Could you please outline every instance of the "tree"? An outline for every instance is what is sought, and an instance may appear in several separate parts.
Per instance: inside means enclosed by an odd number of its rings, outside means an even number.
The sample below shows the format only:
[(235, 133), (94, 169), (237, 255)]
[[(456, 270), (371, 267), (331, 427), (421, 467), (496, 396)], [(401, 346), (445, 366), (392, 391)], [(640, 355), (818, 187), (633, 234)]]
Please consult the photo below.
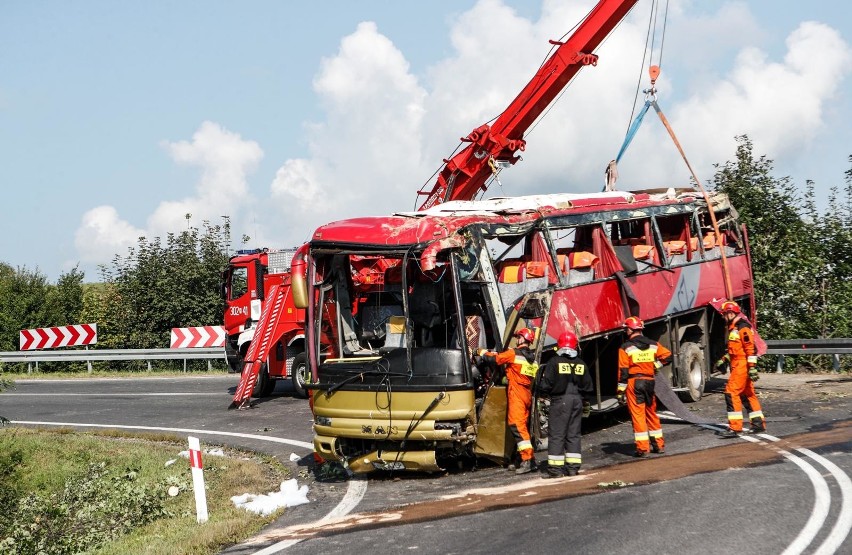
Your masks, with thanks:
[(0, 263), (0, 351), (12, 351), (18, 349), (20, 330), (41, 327), (45, 326), (45, 304), (48, 295), (49, 287), (46, 276), (37, 270), (30, 270), (25, 267), (16, 269), (5, 263)]
[(176, 234), (168, 233), (165, 243), (158, 237), (151, 240), (141, 237), (136, 247), (131, 249), (126, 257), (116, 256), (110, 266), (101, 269), (106, 286), (88, 299), (88, 309), (99, 311), (104, 321), (104, 333), (110, 336), (110, 346), (117, 348), (158, 348), (168, 345), (171, 328), (219, 324), (222, 317), (222, 302), (219, 293), (221, 271), (227, 265), (230, 227), (226, 218), (224, 225), (212, 225), (205, 220), (201, 230), (193, 227)]
[(778, 178), (772, 177), (773, 163), (764, 156), (754, 158), (753, 145), (747, 136), (739, 136), (735, 161), (730, 161), (717, 169), (714, 179), (716, 189), (727, 193), (748, 229), (760, 326), (768, 338), (813, 337), (813, 310), (821, 303), (819, 283), (824, 269), (824, 261), (820, 254), (818, 228), (815, 222), (808, 222), (802, 218), (808, 203), (799, 197), (789, 177)]

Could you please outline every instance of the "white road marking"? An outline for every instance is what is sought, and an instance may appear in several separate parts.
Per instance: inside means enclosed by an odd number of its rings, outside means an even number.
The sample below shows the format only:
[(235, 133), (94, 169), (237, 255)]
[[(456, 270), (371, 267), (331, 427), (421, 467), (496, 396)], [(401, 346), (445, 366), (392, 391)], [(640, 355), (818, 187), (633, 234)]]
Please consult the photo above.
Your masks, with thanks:
[(238, 437), (291, 445), (308, 449), (313, 450), (313, 444), (301, 441), (260, 435), (231, 432), (182, 428), (138, 426), (103, 424), (71, 423), (30, 421), (12, 421), (13, 424), (40, 425), (48, 425), (78, 427), (108, 428), (156, 431), (168, 431), (173, 432)]
[[(836, 480), (841, 490), (841, 509), (838, 514), (837, 520), (830, 533), (813, 555), (830, 555), (836, 552), (842, 545), (852, 528), (852, 481), (846, 473), (832, 462), (818, 454), (806, 448), (797, 448), (797, 450), (824, 466)], [(813, 536), (803, 545), (799, 551), (791, 551), (792, 545), (781, 555), (791, 553), (801, 553), (809, 544), (813, 540)], [(759, 436), (773, 442), (782, 441), (778, 438), (767, 433), (760, 433)], [(812, 520), (817, 510), (817, 505), (815, 501), (814, 513), (809, 521)], [(804, 535), (806, 529), (803, 529), (796, 541)], [(759, 442), (756, 438), (742, 438), (752, 441)], [(814, 537), (822, 526), (821, 522), (814, 535)], [(828, 512), (829, 506), (826, 506), (825, 511)], [(778, 450), (782, 453), (787, 453), (786, 451)], [(828, 504), (830, 506), (830, 491)], [(818, 474), (817, 469), (812, 470)], [(821, 474), (820, 479), (824, 482)]]
[(828, 555), (836, 552), (842, 545), (852, 528), (852, 479), (841, 469), (831, 461), (805, 448), (797, 448), (798, 451), (815, 460), (823, 466), (833, 475), (841, 489), (842, 503), (835, 525), (830, 533), (813, 555)]
[[(367, 481), (359, 478), (354, 478), (349, 480), (349, 485), (346, 494), (336, 507), (321, 519), (315, 522), (318, 524), (326, 522), (349, 514), (360, 502), (366, 493), (367, 487)], [(302, 541), (302, 539), (288, 539), (269, 546), (254, 553), (253, 555), (272, 555), (278, 553), (283, 550)]]
[[(822, 528), (830, 510), (831, 493), (827, 483), (819, 471), (812, 465), (800, 457), (766, 443), (755, 437), (742, 435), (738, 438), (754, 443), (761, 444), (774, 449), (802, 469), (811, 481), (815, 492), (815, 500), (810, 517), (796, 538), (781, 555), (797, 555), (802, 553), (810, 544)], [(823, 465), (834, 477), (840, 486), (842, 495), (841, 508), (838, 519), (829, 535), (813, 555), (832, 555), (842, 544), (852, 528), (852, 481), (846, 473), (830, 461), (807, 449), (799, 448), (797, 450)], [(701, 424), (697, 426), (716, 431), (724, 431), (727, 426)], [(758, 433), (757, 436), (772, 442), (779, 442), (780, 438), (764, 433)], [(682, 420), (674, 415), (673, 419)]]
[[(11, 421), (14, 424), (109, 428), (154, 431), (162, 431), (238, 437), (291, 445), (313, 450), (313, 444), (296, 440), (251, 434), (219, 431), (161, 427), (115, 425), (29, 421)], [(340, 502), (327, 514), (317, 522), (323, 522), (349, 514), (358, 505), (365, 495), (367, 490), (367, 481), (362, 479), (350, 479), (347, 483), (347, 490)], [(303, 540), (285, 540), (256, 552), (255, 555), (271, 555)]]

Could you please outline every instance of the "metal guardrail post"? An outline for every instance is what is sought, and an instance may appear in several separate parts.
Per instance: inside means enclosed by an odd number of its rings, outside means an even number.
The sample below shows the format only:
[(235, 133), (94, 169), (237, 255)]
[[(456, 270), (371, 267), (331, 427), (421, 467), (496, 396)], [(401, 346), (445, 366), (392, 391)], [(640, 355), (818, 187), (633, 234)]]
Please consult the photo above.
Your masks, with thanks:
[(840, 355), (835, 353), (832, 357), (833, 359), (833, 368), (835, 373), (839, 373), (840, 371)]
[(784, 359), (784, 355), (778, 355), (777, 357), (776, 368), (776, 373), (778, 374), (782, 374), (784, 369), (785, 362)]

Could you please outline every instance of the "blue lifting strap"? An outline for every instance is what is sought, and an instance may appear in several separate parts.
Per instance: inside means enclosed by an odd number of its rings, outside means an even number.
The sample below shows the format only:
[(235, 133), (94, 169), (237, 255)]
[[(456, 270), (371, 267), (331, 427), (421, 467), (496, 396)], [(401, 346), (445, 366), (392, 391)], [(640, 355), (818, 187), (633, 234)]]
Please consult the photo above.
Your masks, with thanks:
[(644, 106), (632, 123), (627, 133), (623, 144), (616, 158), (616, 163), (618, 163), (632, 140), (641, 124), (646, 113), (651, 106), (652, 102), (648, 99), (644, 105)]

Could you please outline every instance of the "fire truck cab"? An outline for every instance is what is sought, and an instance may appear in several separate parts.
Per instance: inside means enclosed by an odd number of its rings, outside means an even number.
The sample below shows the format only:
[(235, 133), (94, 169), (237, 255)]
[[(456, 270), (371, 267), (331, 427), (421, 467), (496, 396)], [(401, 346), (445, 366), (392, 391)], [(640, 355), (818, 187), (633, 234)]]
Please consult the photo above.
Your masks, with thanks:
[[(255, 249), (238, 251), (222, 274), (222, 294), (225, 306), (224, 321), (227, 338), (225, 347), (230, 372), (241, 372), (244, 359), (255, 333), (267, 293), (273, 285), (290, 286), (290, 265), (296, 249)], [(304, 310), (295, 307), (290, 296), (285, 301), (282, 316), (274, 331), (274, 345), (260, 371), (253, 393), (255, 397), (268, 396), (274, 388), (277, 380), (290, 379), (297, 396), (306, 397), (305, 382), (307, 368), (304, 344)]]

